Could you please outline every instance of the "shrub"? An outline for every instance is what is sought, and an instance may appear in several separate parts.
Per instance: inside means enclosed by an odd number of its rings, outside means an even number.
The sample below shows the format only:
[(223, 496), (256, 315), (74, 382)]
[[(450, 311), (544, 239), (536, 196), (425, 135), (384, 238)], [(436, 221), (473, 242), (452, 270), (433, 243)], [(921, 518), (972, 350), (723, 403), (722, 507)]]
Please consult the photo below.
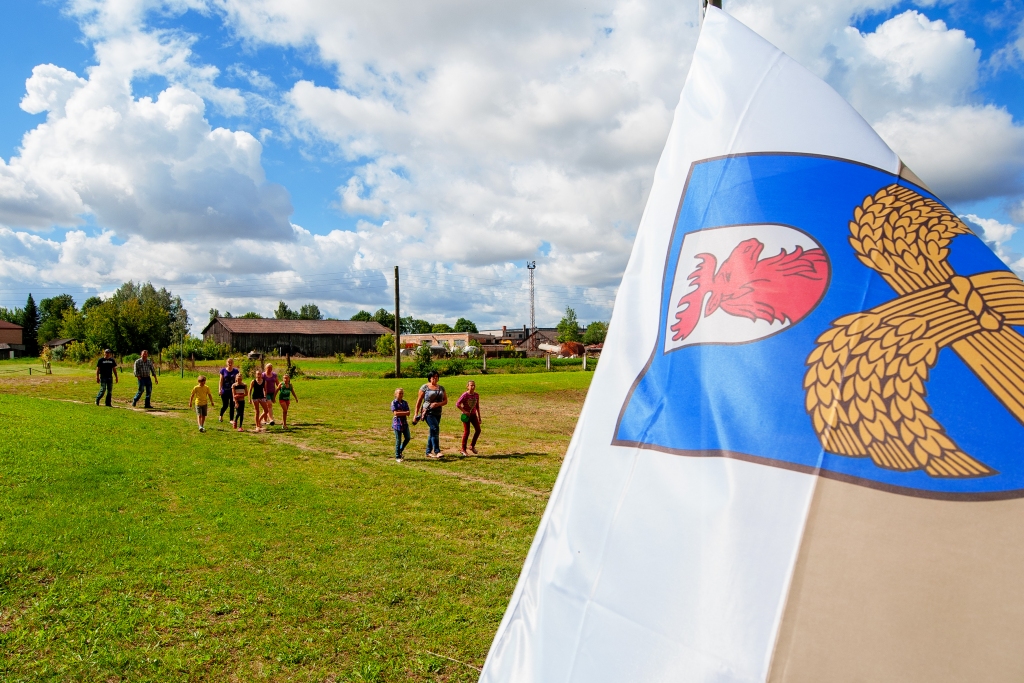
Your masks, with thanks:
[(135, 360), (139, 359), (140, 355), (136, 353), (132, 353), (127, 355), (122, 358), (122, 363), (127, 365), (128, 364), (133, 364)]
[(71, 343), (66, 347), (65, 356), (67, 359), (75, 363), (87, 363), (94, 360), (97, 355), (88, 347), (86, 343), (77, 341)]
[(389, 356), (394, 355), (395, 347), (394, 334), (384, 334), (377, 339), (376, 344), (376, 349), (379, 354), (383, 356)]
[(414, 351), (414, 358), (415, 368), (417, 376), (426, 377), (434, 368), (431, 349), (429, 343), (425, 341)]
[(339, 352), (335, 354), (336, 361), (339, 363), (344, 363), (346, 359), (346, 357), (344, 353), (343, 352)]
[(303, 371), (297, 364), (292, 364), (288, 366), (284, 374), (288, 374), (293, 379), (300, 376), (304, 375)]
[(241, 364), (241, 371), (244, 378), (255, 378), (255, 372), (261, 367), (259, 359), (245, 357)]
[(448, 376), (464, 374), (467, 366), (466, 361), (462, 358), (454, 357), (447, 360), (442, 366), (440, 371), (442, 375)]

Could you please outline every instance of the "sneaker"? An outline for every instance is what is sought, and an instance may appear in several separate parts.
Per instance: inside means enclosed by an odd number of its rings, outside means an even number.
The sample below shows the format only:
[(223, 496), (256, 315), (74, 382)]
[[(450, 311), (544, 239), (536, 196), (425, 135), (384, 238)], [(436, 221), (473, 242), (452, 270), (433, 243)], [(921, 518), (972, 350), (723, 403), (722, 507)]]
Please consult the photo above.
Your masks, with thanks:
[(219, 417), (219, 421), (222, 422), (223, 422), (223, 415), (220, 415)]
[(203, 433), (206, 431), (204, 427), (199, 427), (199, 431)]
[(100, 399), (98, 398), (96, 398), (95, 403), (96, 406), (99, 406), (100, 404)]
[(271, 426), (275, 425), (275, 421), (273, 420), (271, 420), (268, 424)]
[(395, 460), (396, 464), (400, 464), (403, 462), (403, 458), (401, 457), (396, 457)]
[(466, 457), (468, 456), (467, 452), (464, 450), (463, 450), (459, 452), (461, 456)]
[(135, 407), (136, 407), (137, 403), (137, 399), (133, 399), (132, 402), (132, 406)]
[(478, 452), (475, 446), (473, 447), (471, 447), (470, 450), (475, 456)]

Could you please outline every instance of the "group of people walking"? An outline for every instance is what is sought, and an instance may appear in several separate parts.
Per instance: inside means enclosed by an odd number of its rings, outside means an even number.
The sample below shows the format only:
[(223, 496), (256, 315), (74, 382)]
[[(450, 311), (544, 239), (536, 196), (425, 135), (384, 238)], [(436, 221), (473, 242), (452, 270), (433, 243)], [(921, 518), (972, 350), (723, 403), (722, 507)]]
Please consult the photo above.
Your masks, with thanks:
[[(298, 402), (298, 396), (287, 374), (280, 378), (271, 363), (256, 371), (254, 379), (247, 383), (231, 357), (219, 372), (218, 391), (221, 401), (219, 419), (222, 423), (227, 412), (232, 429), (242, 432), (247, 403), (253, 407), (254, 431), (260, 432), (275, 424), (274, 402), (281, 407), (282, 428), (287, 428), (288, 413), (292, 401)], [(432, 459), (441, 459), (440, 427), (443, 408), (450, 402), (445, 388), (439, 384), (439, 373), (435, 370), (419, 389), (414, 411), (404, 399), (404, 389), (397, 388), (391, 405), (392, 428), (395, 433), (395, 460), (400, 463), (411, 438), (409, 417), (413, 415), (412, 426), (424, 421), (428, 428), (425, 456)], [(465, 390), (455, 402), (463, 427), (460, 455), (467, 456), (467, 449), (475, 455), (482, 422), (479, 395), (474, 381), (469, 381)], [(159, 383), (155, 367), (144, 349), (132, 368), (139, 387), (131, 403), (135, 407), (141, 397), (145, 396), (145, 408), (150, 409), (154, 382)], [(107, 348), (96, 365), (96, 382), (101, 386), (96, 398), (96, 406), (105, 396), (106, 406), (111, 407), (113, 384), (119, 382), (117, 364)], [(189, 398), (189, 408), (195, 407), (199, 431), (204, 433), (209, 408), (215, 401), (205, 375), (199, 375)]]
[[(425, 454), (429, 459), (441, 459), (442, 455), (440, 444), (440, 425), (443, 407), (448, 404), (448, 397), (445, 388), (439, 384), (439, 373), (435, 371), (428, 376), (428, 382), (420, 387), (417, 397), (415, 411), (411, 410), (408, 403), (404, 399), (404, 388), (395, 389), (395, 397), (391, 404), (392, 420), (392, 428), (395, 433), (395, 460), (400, 463), (404, 460), (404, 450), (412, 439), (408, 417), (414, 414), (413, 426), (424, 420), (429, 428)], [(469, 449), (473, 454), (477, 453), (476, 445), (481, 432), (482, 418), (480, 408), (480, 401), (475, 382), (469, 381), (465, 392), (456, 400), (456, 408), (460, 409), (463, 428), (460, 455), (467, 456), (467, 444), (471, 426), (474, 430)]]
[[(253, 407), (253, 415), (255, 423), (254, 431), (265, 431), (266, 427), (275, 425), (273, 410), (275, 400), (281, 408), (282, 420), (282, 428), (287, 428), (288, 411), (293, 400), (298, 404), (299, 398), (293, 386), (289, 375), (284, 375), (280, 380), (271, 363), (267, 363), (263, 369), (256, 371), (254, 379), (247, 384), (238, 369), (234, 367), (233, 359), (228, 357), (225, 367), (220, 370), (219, 393), (222, 402), (219, 419), (223, 422), (225, 412), (228, 412), (230, 423), (237, 431), (243, 431), (243, 422), (247, 400)], [(206, 381), (203, 376), (199, 380)]]
[[(253, 405), (254, 431), (264, 431), (268, 425), (275, 425), (274, 404), (276, 401), (281, 408), (282, 428), (287, 428), (288, 412), (292, 401), (298, 402), (298, 397), (288, 375), (279, 378), (271, 363), (267, 363), (263, 369), (256, 371), (255, 378), (247, 384), (232, 358), (227, 358), (224, 368), (219, 371), (218, 392), (221, 399), (220, 421), (224, 422), (224, 415), (227, 411), (232, 428), (242, 432), (247, 402)], [(144, 407), (150, 410), (154, 382), (159, 383), (155, 366), (149, 358), (148, 351), (143, 350), (133, 366), (133, 372), (138, 384), (138, 389), (132, 401), (132, 407), (136, 406), (140, 398), (145, 395)], [(101, 386), (95, 400), (97, 406), (105, 396), (105, 405), (111, 408), (113, 385), (119, 382), (118, 367), (110, 349), (106, 349), (96, 365), (96, 382)], [(209, 407), (214, 401), (212, 392), (206, 383), (208, 378), (201, 374), (189, 397), (189, 408), (195, 407), (199, 431), (204, 433)]]

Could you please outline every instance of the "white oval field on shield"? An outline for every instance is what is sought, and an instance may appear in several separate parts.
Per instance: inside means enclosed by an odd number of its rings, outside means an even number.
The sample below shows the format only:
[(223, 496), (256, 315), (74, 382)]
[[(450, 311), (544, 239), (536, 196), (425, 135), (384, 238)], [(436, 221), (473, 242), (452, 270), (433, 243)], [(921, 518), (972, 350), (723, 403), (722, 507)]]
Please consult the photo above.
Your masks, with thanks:
[(684, 237), (673, 279), (667, 317), (664, 351), (668, 352), (694, 344), (735, 344), (752, 342), (777, 333), (805, 317), (823, 297), (828, 284), (830, 268), (824, 249), (810, 235), (793, 227), (776, 224), (726, 226), (691, 232)]

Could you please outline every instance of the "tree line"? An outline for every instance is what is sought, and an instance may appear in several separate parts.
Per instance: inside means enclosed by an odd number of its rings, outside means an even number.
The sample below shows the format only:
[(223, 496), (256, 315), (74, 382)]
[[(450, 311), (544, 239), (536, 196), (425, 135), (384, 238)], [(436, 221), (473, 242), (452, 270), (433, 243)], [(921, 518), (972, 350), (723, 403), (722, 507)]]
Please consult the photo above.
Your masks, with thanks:
[(9, 309), (0, 307), (0, 318), (22, 326), (27, 355), (37, 356), (44, 345), (54, 339), (73, 339), (77, 342), (68, 351), (84, 360), (108, 348), (118, 355), (137, 353), (144, 348), (157, 352), (188, 336), (189, 315), (180, 298), (164, 288), (157, 289), (150, 283), (136, 283), (130, 281), (122, 284), (109, 298), (89, 297), (79, 307), (69, 293), (40, 300), (38, 307), (30, 293), (24, 308)]

